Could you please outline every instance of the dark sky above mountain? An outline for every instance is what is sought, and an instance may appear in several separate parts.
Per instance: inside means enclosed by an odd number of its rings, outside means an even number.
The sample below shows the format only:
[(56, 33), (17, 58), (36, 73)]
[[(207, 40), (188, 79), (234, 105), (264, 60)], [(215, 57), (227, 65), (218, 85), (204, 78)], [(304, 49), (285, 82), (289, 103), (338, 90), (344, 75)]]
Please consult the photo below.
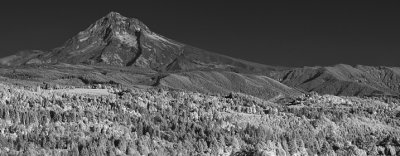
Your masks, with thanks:
[(169, 38), (200, 48), (238, 58), (270, 65), (293, 66), (304, 66), (331, 65), (340, 63), (351, 64), (400, 66), (399, 56), (400, 52), (400, 4), (396, 1), (309, 1), (284, 1), (255, 3), (248, 1), (231, 2), (195, 1), (154, 1), (150, 0), (138, 1), (110, 1), (104, 2), (96, 1), (75, 3), (71, 1), (59, 2), (41, 2), (37, 1), (25, 3), (20, 2), (9, 3), (3, 2), (0, 8), (0, 43), (0, 56), (6, 56), (25, 49), (52, 49), (61, 45), (67, 40), (109, 12), (114, 11), (118, 12), (125, 16), (138, 18), (142, 21), (153, 31)]

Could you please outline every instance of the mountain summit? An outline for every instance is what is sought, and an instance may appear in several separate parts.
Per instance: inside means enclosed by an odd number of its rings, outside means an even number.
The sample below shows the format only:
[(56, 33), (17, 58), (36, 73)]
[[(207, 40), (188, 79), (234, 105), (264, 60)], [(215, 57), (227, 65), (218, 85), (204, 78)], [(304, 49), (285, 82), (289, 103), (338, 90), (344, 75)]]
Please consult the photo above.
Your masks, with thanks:
[(53, 63), (88, 64), (105, 64), (121, 66), (133, 66), (157, 68), (170, 63), (178, 56), (182, 53), (183, 44), (171, 40), (152, 32), (147, 26), (140, 21), (134, 18), (127, 18), (115, 12), (112, 12), (98, 20), (88, 28), (67, 41), (64, 45), (49, 52), (31, 53), (21, 53), (1, 60), (0, 63), (7, 65), (36, 64)]
[(118, 66), (131, 66), (147, 68), (160, 71), (171, 70), (216, 69), (225, 69), (237, 71), (256, 72), (263, 72), (276, 69), (275, 67), (267, 66), (209, 52), (180, 43), (153, 32), (142, 22), (134, 18), (127, 18), (116, 12), (111, 12), (95, 22), (85, 30), (80, 32), (69, 40), (62, 46), (48, 52), (40, 51), (26, 51), (0, 59), (0, 64), (10, 66), (34, 64), (54, 64), (58, 63), (77, 64), (88, 64), (95, 65), (100, 64)]

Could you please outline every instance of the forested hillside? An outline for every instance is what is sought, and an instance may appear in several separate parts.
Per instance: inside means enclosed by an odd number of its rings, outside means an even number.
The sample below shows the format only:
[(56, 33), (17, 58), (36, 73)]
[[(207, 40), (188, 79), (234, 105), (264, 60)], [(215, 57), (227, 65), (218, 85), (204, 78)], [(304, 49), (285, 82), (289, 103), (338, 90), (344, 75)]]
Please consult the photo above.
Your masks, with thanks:
[(0, 149), (2, 154), (17, 155), (21, 154), (30, 155), (384, 155), (399, 155), (400, 133), (398, 116), (400, 112), (399, 100), (391, 97), (379, 98), (341, 97), (329, 95), (307, 94), (294, 99), (278, 99), (274, 101), (269, 101), (238, 93), (233, 93), (226, 95), (210, 95), (193, 92), (162, 89), (146, 89), (126, 88), (118, 86), (102, 85), (89, 86), (85, 88), (78, 88), (58, 87), (61, 89), (47, 89), (15, 86), (8, 84), (1, 84), (0, 119)]

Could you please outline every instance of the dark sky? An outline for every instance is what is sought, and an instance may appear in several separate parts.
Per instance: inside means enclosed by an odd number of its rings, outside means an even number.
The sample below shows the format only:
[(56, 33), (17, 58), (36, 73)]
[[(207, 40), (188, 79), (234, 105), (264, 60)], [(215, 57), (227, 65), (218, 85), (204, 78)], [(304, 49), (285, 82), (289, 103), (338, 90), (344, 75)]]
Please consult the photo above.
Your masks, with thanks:
[(128, 1), (110, 1), (102, 2), (98, 1), (74, 3), (73, 1), (57, 2), (43, 2), (37, 1), (25, 3), (2, 3), (0, 7), (0, 47), (1, 57), (26, 49), (40, 49), (45, 50), (52, 49), (61, 45), (67, 40), (109, 12), (114, 11), (118, 12), (125, 16), (138, 18), (146, 24), (151, 30), (169, 38), (200, 48), (238, 58), (270, 65), (293, 66), (305, 66), (330, 65), (342, 63), (349, 64), (400, 66), (400, 6), (397, 1), (309, 1), (287, 1), (254, 3), (250, 1), (231, 2), (195, 1), (171, 1), (132, 0)]

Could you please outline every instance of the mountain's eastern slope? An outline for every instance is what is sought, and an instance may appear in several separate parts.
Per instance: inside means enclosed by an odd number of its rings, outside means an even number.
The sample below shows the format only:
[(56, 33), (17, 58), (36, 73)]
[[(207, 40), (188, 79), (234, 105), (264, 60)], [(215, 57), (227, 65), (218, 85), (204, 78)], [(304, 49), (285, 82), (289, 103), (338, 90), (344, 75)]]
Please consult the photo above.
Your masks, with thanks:
[(241, 74), (233, 72), (225, 71), (193, 71), (189, 72), (185, 72), (181, 73), (171, 74), (161, 79), (159, 83), (160, 86), (165, 86), (171, 88), (182, 89), (190, 91), (204, 92), (209, 93), (222, 93), (226, 95), (231, 92), (239, 92), (244, 93), (265, 99), (270, 99), (274, 97), (294, 97), (300, 95), (300, 92), (266, 76), (263, 76), (251, 74)]
[(272, 77), (287, 85), (307, 91), (314, 91), (325, 94), (345, 95), (352, 96), (388, 95), (394, 95), (398, 96), (400, 92), (400, 68), (394, 67), (374, 67), (357, 65), (359, 66), (353, 66), (340, 64), (332, 67), (308, 67), (292, 69), (273, 73)]

